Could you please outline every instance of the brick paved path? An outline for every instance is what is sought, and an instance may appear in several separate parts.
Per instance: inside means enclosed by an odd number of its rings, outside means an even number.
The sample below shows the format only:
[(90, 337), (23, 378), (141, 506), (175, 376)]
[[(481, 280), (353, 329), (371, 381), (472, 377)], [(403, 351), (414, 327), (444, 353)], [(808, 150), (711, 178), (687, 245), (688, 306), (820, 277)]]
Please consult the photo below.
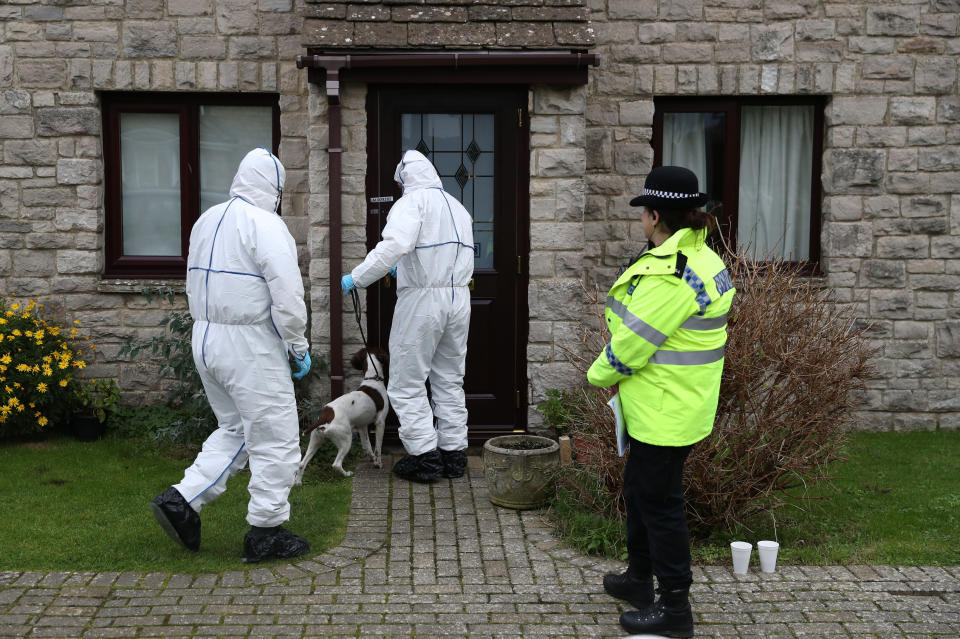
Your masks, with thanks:
[[(388, 472), (363, 463), (356, 472), (351, 517), (343, 545), (306, 561), (214, 575), (66, 572), (0, 572), (0, 637), (220, 637), (417, 637), (623, 637), (617, 621), (621, 606), (601, 591), (601, 573), (623, 566), (584, 558), (557, 543), (540, 513), (501, 509), (490, 505), (478, 458), (470, 458), (469, 478), (423, 486), (391, 479)], [(735, 577), (727, 567), (696, 567), (692, 597), (699, 637), (960, 637), (960, 567), (780, 567), (773, 576), (756, 573), (756, 555), (750, 575)]]

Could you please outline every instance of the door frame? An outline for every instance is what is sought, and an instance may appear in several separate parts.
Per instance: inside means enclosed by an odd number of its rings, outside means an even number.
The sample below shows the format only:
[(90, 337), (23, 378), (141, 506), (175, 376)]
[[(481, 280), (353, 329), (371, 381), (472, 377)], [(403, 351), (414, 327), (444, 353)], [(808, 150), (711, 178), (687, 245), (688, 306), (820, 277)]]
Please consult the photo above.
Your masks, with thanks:
[[(521, 106), (517, 115), (517, 132), (514, 138), (516, 175), (512, 178), (514, 198), (513, 206), (516, 216), (514, 220), (515, 251), (518, 258), (513, 301), (515, 342), (513, 346), (517, 399), (513, 409), (514, 425), (512, 432), (526, 432), (528, 426), (529, 382), (527, 372), (527, 351), (530, 319), (528, 302), (530, 237), (530, 136), (528, 107), (529, 85), (511, 84), (501, 88), (505, 92), (515, 92), (517, 101)], [(367, 172), (365, 184), (365, 226), (367, 230), (367, 250), (371, 249), (379, 237), (370, 231), (370, 198), (386, 194), (379, 192), (379, 166), (383, 160), (393, 168), (396, 158), (380, 158), (381, 131), (372, 124), (380, 122), (376, 114), (380, 92), (385, 91), (416, 88), (419, 84), (411, 83), (396, 84), (385, 82), (367, 85), (366, 109), (367, 119)], [(494, 430), (471, 427), (468, 431), (469, 444), (481, 444), (492, 436), (507, 434), (507, 430)], [(472, 84), (455, 85), (445, 84), (425, 84), (420, 86), (423, 90), (450, 93), (459, 89), (482, 90), (482, 85)], [(378, 321), (378, 303), (372, 297), (367, 300), (367, 330), (370, 337), (376, 334)], [(389, 210), (388, 206), (380, 209), (383, 215)], [(397, 437), (394, 431), (390, 436)]]

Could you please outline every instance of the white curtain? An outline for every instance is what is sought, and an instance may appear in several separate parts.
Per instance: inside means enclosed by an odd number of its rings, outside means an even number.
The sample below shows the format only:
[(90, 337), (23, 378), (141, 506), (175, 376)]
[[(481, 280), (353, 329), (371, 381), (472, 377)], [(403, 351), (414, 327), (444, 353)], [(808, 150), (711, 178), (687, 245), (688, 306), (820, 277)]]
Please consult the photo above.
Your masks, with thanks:
[(706, 142), (704, 118), (704, 113), (665, 113), (663, 125), (663, 164), (685, 167), (696, 174), (701, 191), (705, 192), (708, 183), (706, 161)]
[(796, 261), (809, 259), (810, 220), (814, 110), (812, 106), (744, 106), (741, 113), (740, 166), (738, 229), (738, 246), (750, 251), (756, 260), (775, 255)]
[(179, 256), (181, 252), (180, 143), (178, 114), (136, 113), (122, 113), (120, 117), (123, 249), (123, 255)]

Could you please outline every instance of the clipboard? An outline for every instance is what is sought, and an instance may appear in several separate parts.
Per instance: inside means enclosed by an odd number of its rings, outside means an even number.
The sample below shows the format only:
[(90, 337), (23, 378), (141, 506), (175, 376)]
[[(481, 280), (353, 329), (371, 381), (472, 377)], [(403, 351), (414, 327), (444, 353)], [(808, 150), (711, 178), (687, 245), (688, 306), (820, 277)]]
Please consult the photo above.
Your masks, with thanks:
[(615, 419), (616, 438), (617, 442), (618, 456), (623, 457), (629, 448), (625, 422), (623, 416), (622, 407), (618, 391), (607, 403), (613, 411)]

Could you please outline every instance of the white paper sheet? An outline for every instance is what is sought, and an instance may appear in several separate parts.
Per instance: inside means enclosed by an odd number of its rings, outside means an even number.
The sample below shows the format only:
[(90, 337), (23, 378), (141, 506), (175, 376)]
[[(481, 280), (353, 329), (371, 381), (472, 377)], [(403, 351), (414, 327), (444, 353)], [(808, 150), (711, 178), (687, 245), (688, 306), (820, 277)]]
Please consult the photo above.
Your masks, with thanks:
[(616, 436), (618, 451), (618, 455), (622, 457), (628, 451), (628, 441), (625, 422), (623, 418), (622, 409), (618, 392), (607, 402), (613, 411), (615, 419)]

